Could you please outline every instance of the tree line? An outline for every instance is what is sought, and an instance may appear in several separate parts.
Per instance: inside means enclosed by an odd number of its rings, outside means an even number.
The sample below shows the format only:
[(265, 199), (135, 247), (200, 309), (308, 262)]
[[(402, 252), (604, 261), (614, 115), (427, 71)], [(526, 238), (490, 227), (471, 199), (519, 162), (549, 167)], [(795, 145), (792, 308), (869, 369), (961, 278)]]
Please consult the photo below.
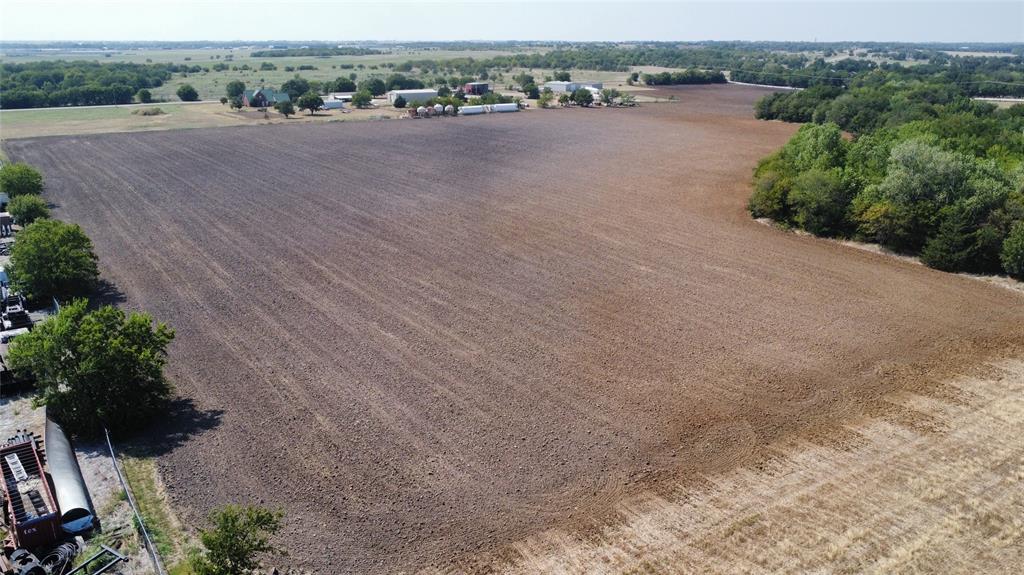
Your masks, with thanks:
[(980, 273), (1005, 273), (1024, 279), (1024, 105), (1003, 109), (971, 99), (962, 87), (943, 82), (941, 73), (929, 82), (907, 82), (879, 75), (882, 83), (864, 81), (852, 89), (820, 85), (804, 91), (766, 96), (756, 106), (757, 117), (807, 123), (780, 151), (764, 159), (757, 168), (749, 207), (754, 217), (764, 217), (823, 236), (847, 238), (877, 243), (900, 253), (919, 255), (924, 264), (941, 270)]
[(199, 66), (168, 64), (101, 63), (84, 61), (42, 61), (22, 64), (3, 64), (0, 80), (0, 107), (7, 109), (44, 107), (119, 104), (130, 103), (139, 90), (159, 87), (172, 78), (173, 73), (193, 73), (202, 70)]

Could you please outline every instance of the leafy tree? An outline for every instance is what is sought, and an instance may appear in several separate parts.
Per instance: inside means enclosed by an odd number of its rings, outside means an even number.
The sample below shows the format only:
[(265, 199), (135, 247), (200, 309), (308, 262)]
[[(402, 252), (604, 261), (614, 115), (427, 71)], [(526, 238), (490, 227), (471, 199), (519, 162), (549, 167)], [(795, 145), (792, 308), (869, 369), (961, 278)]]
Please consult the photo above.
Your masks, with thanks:
[(219, 98), (219, 100), (222, 105), (227, 104), (229, 101), (227, 97), (223, 96)]
[(407, 103), (403, 96), (399, 95), (395, 99), (393, 103), (394, 107), (400, 109), (406, 107)]
[(244, 106), (243, 100), (241, 96), (236, 96), (231, 98), (230, 103), (230, 107), (235, 110), (241, 110)]
[(570, 104), (573, 100), (572, 101), (572, 96), (568, 93), (562, 92), (558, 97), (558, 101), (562, 106), (566, 106)]
[(630, 93), (622, 93), (620, 97), (620, 105), (624, 106), (631, 107), (636, 105), (636, 99), (634, 95)]
[(138, 91), (136, 95), (137, 98), (140, 103), (148, 103), (152, 102), (152, 95), (150, 90), (143, 88)]
[(610, 105), (614, 104), (615, 100), (621, 96), (620, 92), (616, 89), (610, 88), (606, 88), (601, 90), (600, 95), (601, 103), (605, 105)]
[(244, 82), (240, 80), (231, 80), (226, 86), (226, 95), (229, 99), (240, 98), (244, 93), (246, 86)]
[(522, 90), (526, 97), (532, 99), (538, 99), (540, 96), (540, 91), (537, 85), (532, 83), (529, 83), (524, 85)]
[(1002, 245), (1001, 258), (1001, 262), (1004, 270), (1010, 275), (1020, 279), (1024, 280), (1024, 220), (1020, 220), (1014, 224)]
[(372, 102), (372, 97), (371, 92), (364, 89), (355, 93), (352, 98), (352, 103), (358, 108), (364, 108), (370, 106)]
[(545, 91), (540, 94), (538, 101), (538, 106), (542, 108), (548, 108), (554, 100), (554, 94), (549, 91)]
[(12, 199), (8, 205), (8, 210), (18, 224), (24, 227), (40, 219), (44, 219), (49, 217), (49, 210), (47, 204), (41, 197), (33, 195), (22, 195)]
[(555, 81), (562, 81), (567, 82), (571, 81), (571, 74), (567, 71), (556, 71), (553, 76)]
[(48, 406), (71, 431), (85, 435), (98, 435), (104, 426), (115, 432), (129, 432), (140, 428), (164, 411), (172, 390), (163, 373), (167, 347), (174, 337), (174, 331), (159, 322), (155, 327), (149, 315), (136, 313), (126, 316), (124, 312), (112, 306), (104, 306), (89, 313), (85, 299), (78, 299), (64, 305), (58, 314), (37, 325), (33, 330), (11, 342), (9, 365), (15, 373), (34, 375), (37, 382), (38, 400)]
[(309, 110), (310, 114), (311, 115), (323, 107), (324, 103), (320, 95), (313, 91), (309, 91), (302, 95), (298, 100), (297, 104), (299, 109)]
[(581, 106), (587, 107), (593, 103), (594, 99), (593, 95), (590, 90), (583, 88), (579, 88), (573, 92), (571, 97), (572, 101)]
[(804, 229), (816, 235), (829, 236), (840, 234), (845, 228), (845, 215), (850, 199), (838, 169), (828, 170), (812, 169), (801, 173), (794, 179), (787, 200), (795, 222)]
[(294, 104), (290, 100), (276, 103), (274, 107), (276, 110), (287, 118), (291, 115), (295, 115), (296, 111)]
[(383, 95), (388, 90), (383, 80), (379, 78), (370, 78), (359, 84), (359, 91), (366, 91), (375, 96)]
[(256, 572), (261, 567), (258, 559), (261, 554), (273, 553), (275, 549), (270, 542), (270, 537), (280, 529), (281, 513), (252, 506), (229, 505), (211, 513), (210, 520), (214, 527), (200, 531), (200, 539), (206, 552), (193, 556), (190, 561), (193, 572), (197, 575), (242, 575)]
[(7, 194), (10, 199), (23, 195), (40, 195), (43, 188), (43, 177), (40, 171), (25, 163), (17, 162), (3, 165), (0, 169), (0, 192)]
[(341, 92), (355, 92), (357, 89), (356, 83), (350, 78), (344, 77), (340, 77), (330, 84), (330, 91)]
[(97, 258), (93, 251), (92, 243), (79, 226), (49, 219), (40, 219), (25, 227), (11, 249), (10, 269), (13, 287), (32, 300), (45, 301), (53, 297), (63, 300), (88, 294), (94, 287), (98, 277)]
[(281, 90), (289, 94), (290, 100), (298, 100), (303, 95), (310, 91), (310, 85), (308, 81), (297, 74), (292, 78), (282, 84)]
[(188, 102), (194, 101), (198, 101), (199, 98), (198, 93), (190, 84), (183, 84), (177, 89), (176, 93), (180, 100)]

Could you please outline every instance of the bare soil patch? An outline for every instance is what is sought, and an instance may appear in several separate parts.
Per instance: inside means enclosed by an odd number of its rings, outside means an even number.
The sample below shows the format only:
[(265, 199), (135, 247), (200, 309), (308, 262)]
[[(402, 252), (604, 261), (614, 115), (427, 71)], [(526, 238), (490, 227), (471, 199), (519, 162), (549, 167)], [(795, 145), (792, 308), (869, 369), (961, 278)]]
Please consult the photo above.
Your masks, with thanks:
[(553, 527), (586, 528), (629, 495), (669, 481), (695, 481), (749, 462), (781, 438), (818, 435), (847, 419), (890, 411), (889, 393), (931, 386), (936, 378), (1003, 353), (1024, 340), (1024, 298), (1017, 292), (757, 224), (745, 211), (752, 166), (792, 135), (797, 126), (753, 120), (751, 104), (766, 91), (736, 85), (671, 89), (681, 101), (632, 109), (579, 109), (412, 122), (289, 125), (18, 140), (5, 143), (8, 154), (43, 168), (57, 216), (80, 222), (95, 241), (104, 273), (124, 294), (126, 307), (146, 308), (178, 329), (169, 371), (182, 394), (193, 400), (198, 414), (223, 410), (216, 423), (179, 436), (160, 458), (170, 496), (186, 520), (197, 520), (218, 503), (252, 502), (285, 508), (288, 526), (280, 539), (298, 565), (320, 572), (391, 572), (422, 567), (457, 568), (468, 557)]

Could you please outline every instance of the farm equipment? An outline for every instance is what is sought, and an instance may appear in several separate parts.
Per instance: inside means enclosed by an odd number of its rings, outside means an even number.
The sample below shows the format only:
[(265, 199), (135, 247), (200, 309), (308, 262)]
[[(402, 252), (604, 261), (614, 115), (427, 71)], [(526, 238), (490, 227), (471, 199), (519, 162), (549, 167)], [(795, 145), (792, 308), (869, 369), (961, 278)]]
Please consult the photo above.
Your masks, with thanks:
[[(71, 445), (60, 426), (47, 418), (44, 450), (35, 434), (21, 431), (0, 447), (0, 468), (3, 480), (2, 489), (4, 517), (8, 533), (0, 557), (0, 575), (65, 575), (75, 557), (85, 545), (79, 535), (98, 527), (98, 521)], [(107, 563), (94, 573), (101, 573), (127, 558), (104, 546), (102, 551), (90, 558), (85, 565), (107, 558)], [(81, 567), (70, 573), (83, 572)]]
[(3, 288), (4, 295), (2, 303), (2, 311), (3, 331), (15, 330), (24, 328), (29, 330), (33, 323), (26, 308), (24, 297), (20, 293), (11, 292)]

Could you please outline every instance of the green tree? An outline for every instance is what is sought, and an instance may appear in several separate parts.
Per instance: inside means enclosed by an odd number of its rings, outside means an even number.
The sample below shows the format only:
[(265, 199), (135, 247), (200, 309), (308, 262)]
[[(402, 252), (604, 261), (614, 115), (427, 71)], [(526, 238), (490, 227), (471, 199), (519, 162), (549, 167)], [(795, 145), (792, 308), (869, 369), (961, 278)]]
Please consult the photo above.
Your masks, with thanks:
[(371, 92), (364, 90), (360, 90), (353, 95), (352, 99), (352, 103), (358, 108), (364, 108), (370, 106), (372, 101), (372, 97)]
[(180, 100), (188, 102), (194, 101), (198, 101), (199, 98), (198, 93), (190, 84), (183, 84), (177, 89), (176, 93)]
[(226, 86), (226, 95), (229, 99), (240, 98), (244, 93), (246, 86), (244, 82), (240, 80), (231, 80)]
[(294, 104), (289, 100), (276, 103), (274, 107), (276, 110), (287, 118), (291, 115), (295, 115), (296, 111)]
[(148, 103), (152, 102), (152, 95), (149, 89), (141, 89), (136, 94), (137, 98), (140, 103)]
[(567, 71), (556, 71), (554, 74), (554, 81), (562, 81), (567, 82), (571, 81), (571, 74)]
[(308, 81), (296, 74), (293, 78), (287, 81), (282, 84), (281, 90), (289, 94), (290, 99), (296, 100), (304, 94), (310, 91), (310, 85)]
[(554, 94), (549, 91), (545, 91), (540, 94), (538, 101), (538, 106), (541, 108), (548, 108), (554, 100)]
[(387, 90), (386, 86), (383, 80), (379, 78), (372, 78), (363, 81), (359, 85), (359, 90), (368, 92), (374, 96), (379, 96), (384, 94)]
[(12, 199), (8, 205), (8, 210), (18, 224), (24, 227), (40, 219), (44, 219), (49, 217), (49, 210), (46, 201), (39, 196), (31, 195), (22, 195)]
[(244, 106), (243, 98), (240, 96), (235, 96), (230, 99), (230, 107), (235, 110), (241, 110)]
[(309, 110), (310, 114), (311, 115), (323, 107), (324, 103), (320, 95), (312, 91), (309, 91), (302, 95), (298, 100), (297, 104), (299, 109)]
[(193, 572), (197, 575), (243, 575), (256, 572), (260, 567), (259, 558), (261, 554), (273, 553), (275, 549), (270, 542), (270, 537), (280, 529), (282, 513), (252, 506), (229, 505), (211, 513), (210, 520), (214, 527), (200, 531), (200, 538), (205, 552), (193, 556), (190, 561)]
[(407, 104), (406, 100), (403, 96), (399, 95), (394, 99), (393, 106), (396, 108), (405, 108)]
[(537, 85), (533, 83), (528, 83), (523, 86), (522, 90), (526, 97), (532, 99), (538, 99), (540, 96), (540, 91)]
[(40, 195), (43, 188), (43, 177), (40, 171), (25, 163), (17, 162), (10, 164), (4, 164), (0, 169), (0, 192), (6, 194), (10, 199), (22, 195)]
[(573, 101), (571, 94), (563, 92), (559, 95), (557, 99), (559, 103), (563, 106), (567, 106)]
[(620, 92), (616, 89), (610, 88), (606, 88), (601, 90), (600, 95), (601, 103), (605, 105), (610, 105), (614, 104), (615, 100), (621, 96)]
[(794, 179), (787, 199), (795, 221), (800, 227), (816, 235), (825, 236), (838, 235), (845, 229), (845, 215), (851, 199), (842, 180), (840, 171), (836, 169), (830, 170), (812, 169), (800, 174)]
[(358, 89), (352, 78), (338, 77), (330, 86), (330, 90), (337, 92), (354, 92)]
[(593, 94), (587, 88), (579, 88), (573, 92), (571, 97), (573, 102), (584, 107), (590, 106), (594, 100)]
[(78, 225), (65, 223), (57, 220), (43, 219), (34, 222), (23, 229), (11, 249), (10, 269), (13, 287), (31, 300), (44, 301), (54, 297), (63, 300), (86, 295), (92, 291), (98, 277), (97, 259), (91, 241)]
[(223, 96), (219, 98), (219, 100), (222, 105), (228, 104), (229, 101), (227, 97)]
[(37, 325), (30, 333), (21, 336), (11, 343), (8, 362), (15, 374), (30, 374), (36, 378), (38, 401), (48, 406), (70, 430), (79, 434), (96, 436), (106, 427), (116, 433), (129, 432), (140, 428), (165, 411), (172, 390), (163, 373), (167, 347), (174, 337), (173, 330), (161, 323), (154, 325), (149, 315), (136, 313), (126, 316), (124, 312), (112, 306), (104, 306), (90, 313), (85, 299), (78, 299), (64, 305), (58, 314)]
[(630, 93), (622, 93), (620, 97), (620, 105), (630, 107), (636, 106), (636, 99), (634, 95)]
[(1015, 223), (1003, 243), (1001, 254), (1001, 262), (1004, 270), (1010, 275), (1020, 279), (1024, 280), (1024, 219)]

